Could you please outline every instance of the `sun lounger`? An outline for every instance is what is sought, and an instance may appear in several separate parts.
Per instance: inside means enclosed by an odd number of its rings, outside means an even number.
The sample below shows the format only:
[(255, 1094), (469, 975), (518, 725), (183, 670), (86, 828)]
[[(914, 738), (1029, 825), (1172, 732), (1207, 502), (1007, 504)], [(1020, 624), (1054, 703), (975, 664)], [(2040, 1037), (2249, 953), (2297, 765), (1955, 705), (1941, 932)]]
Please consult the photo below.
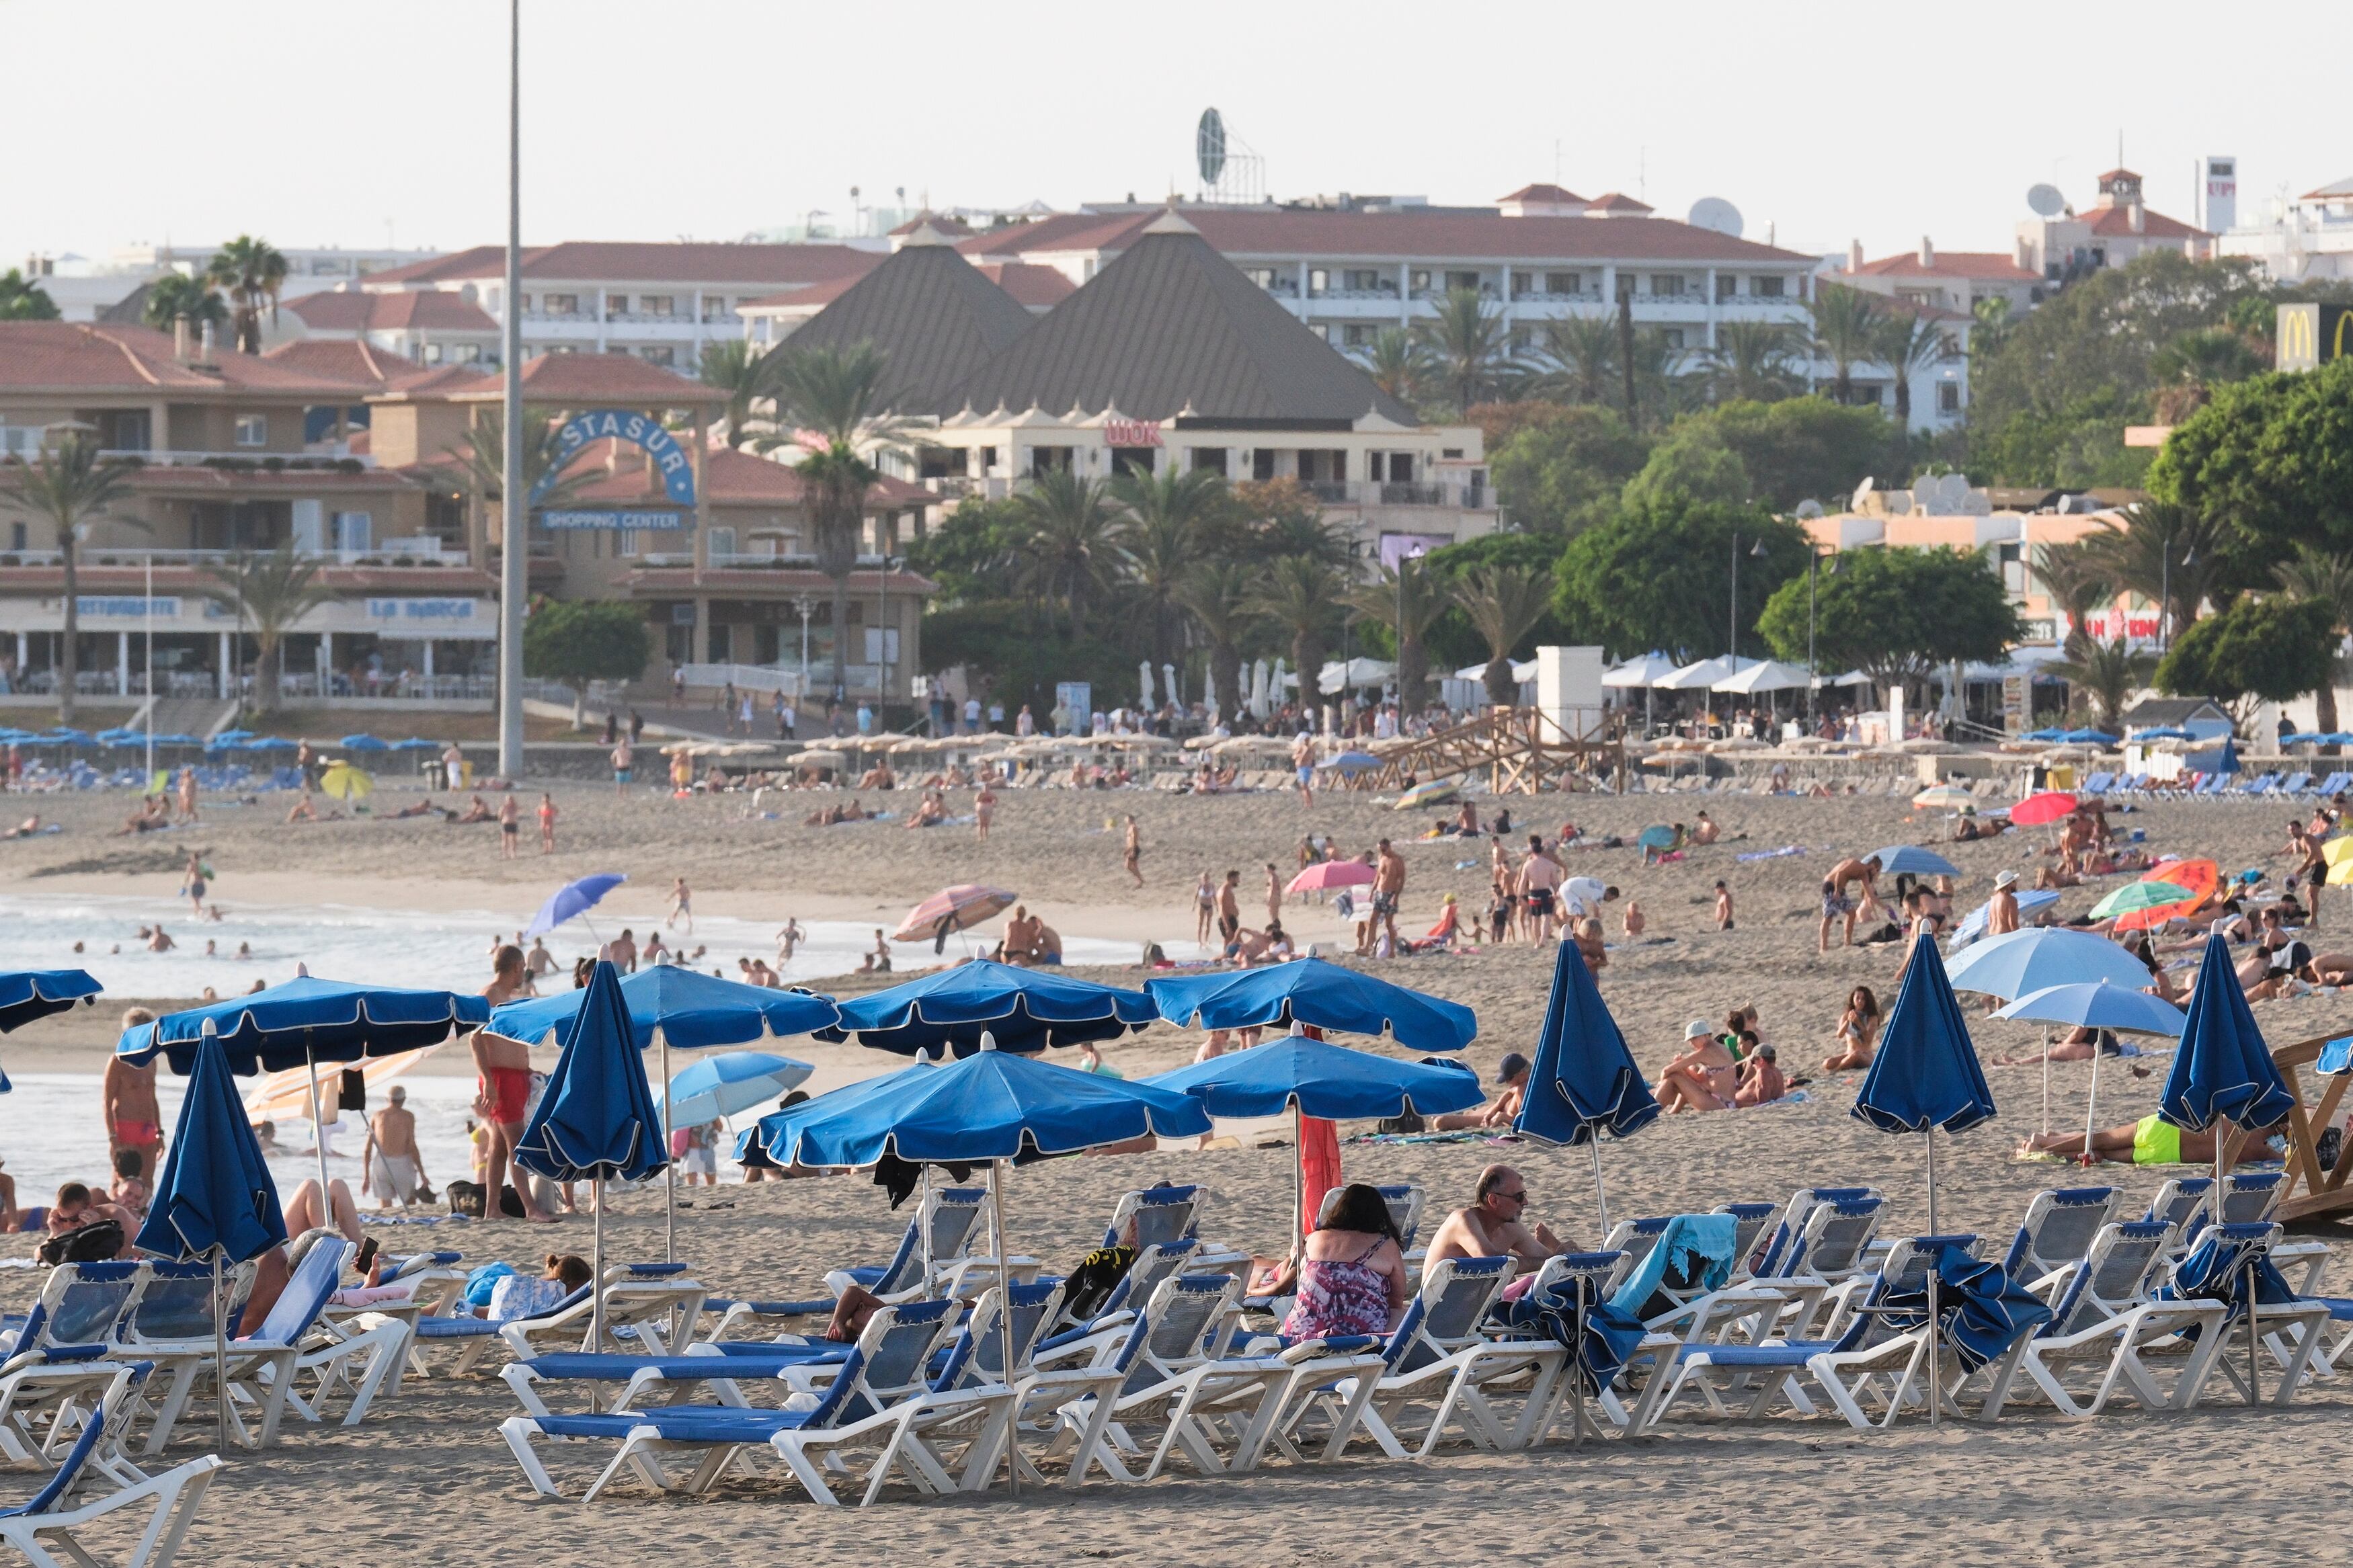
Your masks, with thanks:
[(64, 1558), (90, 1568), (100, 1561), (79, 1533), (90, 1524), (146, 1503), (153, 1506), (124, 1563), (126, 1568), (170, 1568), (214, 1474), (224, 1463), (217, 1455), (206, 1455), (157, 1475), (134, 1479), (108, 1494), (75, 1500), (95, 1479), (111, 1477), (97, 1463), (102, 1449), (118, 1451), (152, 1364), (143, 1363), (117, 1367), (111, 1386), (46, 1483), (25, 1503), (0, 1510), (0, 1542), (17, 1549), (37, 1568), (52, 1568)]
[[(2152, 1301), (2153, 1282), (2165, 1268), (2169, 1226), (2144, 1221), (2103, 1226), (2085, 1258), (2072, 1267), (2049, 1321), (2029, 1338), (2021, 1367), (2063, 1415), (2082, 1420), (2097, 1416), (2121, 1386), (2147, 1409), (2183, 1410), (2195, 1405), (2223, 1341), (2218, 1333), (2229, 1312), (2222, 1301)], [(2097, 1383), (2085, 1394), (2069, 1386), (2064, 1373), (2078, 1364), (2094, 1369)], [(2150, 1352), (2160, 1348), (2174, 1351), (2171, 1386), (2167, 1387)]]
[[(691, 1279), (686, 1264), (644, 1262), (607, 1266), (601, 1286), (604, 1343), (593, 1342), (597, 1313), (584, 1291), (575, 1292), (565, 1303), (541, 1316), (505, 1322), (495, 1331), (517, 1358), (526, 1358), (548, 1349), (568, 1348), (592, 1352), (640, 1351), (661, 1353), (690, 1342), (705, 1298), (704, 1287)], [(676, 1329), (668, 1329), (676, 1313)]]
[[(208, 1356), (198, 1360), (199, 1373), (214, 1370), (227, 1387), (231, 1427), (249, 1447), (274, 1445), (284, 1410), (290, 1407), (307, 1423), (322, 1420), (329, 1398), (339, 1389), (349, 1391), (343, 1426), (355, 1426), (364, 1418), (379, 1387), (405, 1361), (409, 1331), (406, 1324), (390, 1319), (343, 1334), (322, 1331), (318, 1321), (352, 1249), (351, 1244), (339, 1238), (320, 1238), (304, 1254), (267, 1318), (250, 1331), (228, 1342), (227, 1366), (213, 1368)], [(259, 1408), (259, 1427), (248, 1430), (238, 1407), (248, 1403)], [(296, 1389), (297, 1380), (308, 1373), (316, 1382), (308, 1400)], [(159, 1436), (168, 1435), (168, 1427), (158, 1420)]]
[[(2274, 1406), (2285, 1406), (2306, 1379), (2337, 1313), (2328, 1301), (2298, 1298), (2269, 1261), (2282, 1234), (2277, 1224), (2266, 1223), (2228, 1223), (2206, 1228), (2196, 1249), (2175, 1264), (2171, 1279), (2156, 1292), (2158, 1301), (2217, 1300), (2228, 1306), (2228, 1319), (2221, 1335), (2226, 1346), (2213, 1354), (2213, 1366), (2243, 1399), (2262, 1398)], [(2274, 1362), (2276, 1373), (2266, 1394), (2249, 1380), (2261, 1372), (2233, 1352), (2228, 1342), (2246, 1338), (2236, 1327), (2246, 1321), (2253, 1304), (2254, 1337)]]
[(2088, 1255), (2094, 1241), (2111, 1220), (2123, 1194), (2114, 1186), (2047, 1190), (2033, 1196), (2002, 1264), (2007, 1276), (2047, 1300), (2064, 1286), (2070, 1271)]
[(16, 1463), (56, 1465), (71, 1444), (77, 1427), (114, 1384), (122, 1366), (111, 1358), (121, 1322), (133, 1305), (144, 1278), (138, 1264), (120, 1261), (54, 1266), (0, 1367), (0, 1454)]
[(1767, 1238), (1782, 1215), (1782, 1206), (1776, 1202), (1735, 1202), (1721, 1205), (1713, 1212), (1733, 1215), (1736, 1222), (1733, 1279), (1736, 1282), (1748, 1278), (1763, 1241)]
[(824, 1283), (836, 1299), (853, 1282), (883, 1300), (919, 1300), (929, 1293), (932, 1281), (924, 1277), (924, 1229), (931, 1235), (928, 1257), (934, 1271), (964, 1257), (987, 1235), (987, 1193), (982, 1188), (942, 1188), (933, 1190), (907, 1227), (892, 1259), (881, 1267), (858, 1266), (828, 1273)]
[(1755, 1263), (1755, 1271), (1762, 1275), (1787, 1271), (1788, 1256), (1815, 1208), (1825, 1204), (1875, 1198), (1880, 1194), (1870, 1187), (1827, 1187), (1799, 1190), (1792, 1197)]

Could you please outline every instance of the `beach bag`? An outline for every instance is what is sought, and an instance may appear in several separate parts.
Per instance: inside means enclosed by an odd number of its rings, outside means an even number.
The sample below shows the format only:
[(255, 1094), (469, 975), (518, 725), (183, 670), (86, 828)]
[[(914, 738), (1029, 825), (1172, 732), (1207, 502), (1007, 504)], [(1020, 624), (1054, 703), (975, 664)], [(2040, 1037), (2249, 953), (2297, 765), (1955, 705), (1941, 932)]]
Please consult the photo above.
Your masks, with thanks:
[(501, 1279), (514, 1276), (516, 1272), (512, 1266), (501, 1261), (486, 1265), (470, 1271), (468, 1276), (463, 1299), (468, 1307), (485, 1308), (490, 1305), (498, 1282)]
[(681, 1127), (672, 1129), (670, 1137), (670, 1155), (674, 1160), (683, 1160), (691, 1143), (691, 1129)]
[(341, 1074), (336, 1105), (337, 1110), (364, 1111), (367, 1109), (366, 1081), (363, 1070), (346, 1068)]
[(124, 1240), (122, 1226), (115, 1219), (103, 1219), (49, 1238), (41, 1245), (38, 1255), (41, 1262), (47, 1265), (92, 1263), (114, 1259), (121, 1251)]

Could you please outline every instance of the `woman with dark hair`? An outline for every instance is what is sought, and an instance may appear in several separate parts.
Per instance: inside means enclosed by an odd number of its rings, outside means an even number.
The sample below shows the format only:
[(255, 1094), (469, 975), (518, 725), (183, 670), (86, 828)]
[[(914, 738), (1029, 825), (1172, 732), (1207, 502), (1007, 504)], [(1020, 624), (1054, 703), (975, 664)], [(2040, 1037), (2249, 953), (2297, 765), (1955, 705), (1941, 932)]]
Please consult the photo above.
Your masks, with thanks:
[(1410, 1293), (1400, 1240), (1379, 1191), (1366, 1184), (1351, 1184), (1343, 1189), (1328, 1215), (1306, 1240), (1295, 1301), (1281, 1330), (1284, 1338), (1293, 1341), (1350, 1335), (1386, 1336), (1401, 1317)]
[(1883, 1020), (1875, 995), (1868, 986), (1858, 985), (1852, 990), (1837, 1028), (1838, 1047), (1821, 1066), (1825, 1073), (1866, 1069), (1873, 1060), (1877, 1037)]

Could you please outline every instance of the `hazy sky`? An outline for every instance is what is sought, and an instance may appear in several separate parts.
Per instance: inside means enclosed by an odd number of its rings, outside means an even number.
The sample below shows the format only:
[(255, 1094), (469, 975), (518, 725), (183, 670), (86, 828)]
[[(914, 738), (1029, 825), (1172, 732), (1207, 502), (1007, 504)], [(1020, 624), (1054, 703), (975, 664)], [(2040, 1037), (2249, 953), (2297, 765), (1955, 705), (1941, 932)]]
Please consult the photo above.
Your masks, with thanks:
[[(2353, 174), (2353, 149), (2322, 53), (2341, 32), (2342, 6), (2274, 3), (2250, 31), (2202, 5), (1986, 4), (1953, 8), (1684, 0), (1674, 5), (801, 5), (737, 0), (524, 0), (525, 239), (732, 237), (849, 207), (849, 186), (887, 205), (895, 185), (940, 205), (1077, 201), (1191, 187), (1192, 125), (1208, 103), (1261, 154), (1277, 196), (1349, 190), (1476, 203), (1553, 176), (1586, 196), (1620, 188), (1678, 216), (1703, 195), (1733, 200), (1755, 237), (1828, 251), (1858, 236), (1875, 256), (1932, 236), (1947, 249), (2007, 249), (2029, 185), (2052, 180), (2081, 206), (2117, 150), (2147, 177), (2151, 205), (2186, 218), (2196, 154), (2239, 155), (2242, 210)], [(459, 247), (503, 237), (505, 0), (403, 0), (398, 5), (260, 5), (192, 24), (162, 0), (0, 0), (8, 71), (10, 176), (0, 211), (0, 266), (38, 250), (97, 253), (131, 239), (205, 242), (248, 230), (280, 243)], [(2274, 63), (2311, 60), (2284, 88)]]

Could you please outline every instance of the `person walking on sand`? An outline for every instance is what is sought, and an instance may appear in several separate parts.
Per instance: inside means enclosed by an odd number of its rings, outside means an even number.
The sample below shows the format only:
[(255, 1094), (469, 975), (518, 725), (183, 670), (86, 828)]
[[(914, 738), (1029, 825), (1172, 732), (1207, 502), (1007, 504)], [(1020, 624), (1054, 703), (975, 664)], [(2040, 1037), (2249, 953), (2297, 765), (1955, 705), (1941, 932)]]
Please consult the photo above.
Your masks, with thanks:
[(1205, 869), (1200, 875), (1195, 890), (1196, 934), (1197, 945), (1208, 946), (1217, 921), (1218, 896), (1211, 874)]
[(1265, 866), (1266, 884), (1265, 898), (1269, 926), (1280, 925), (1285, 897), (1283, 885), (1275, 863), (1268, 862)]
[(611, 763), (616, 786), (617, 795), (625, 797), (628, 794), (633, 766), (633, 745), (630, 738), (625, 737), (614, 748), (611, 754)]
[(776, 934), (779, 965), (790, 963), (797, 947), (805, 939), (805, 933), (795, 918), (789, 917), (785, 925)]
[(684, 876), (675, 877), (671, 896), (671, 904), (666, 924), (674, 929), (681, 919), (684, 919), (687, 934), (692, 935), (693, 922), (691, 907), (691, 892)]
[(520, 814), (518, 799), (511, 791), (503, 797), (498, 815), (501, 843), (501, 859), (514, 860), (518, 855), (520, 837)]
[(1735, 930), (1734, 900), (1725, 880), (1719, 879), (1715, 882), (1715, 915), (1716, 929), (1720, 931), (1729, 931)]
[(1396, 918), (1406, 879), (1406, 868), (1401, 857), (1394, 849), (1389, 839), (1384, 837), (1378, 841), (1372, 903), (1372, 918), (1384, 927), (1393, 950), (1397, 942)]
[(1240, 931), (1239, 903), (1239, 884), (1240, 873), (1237, 870), (1229, 870), (1216, 895), (1216, 913), (1217, 933), (1221, 942), (1232, 942)]
[(184, 871), (184, 891), (191, 900), (194, 918), (202, 919), (204, 915), (204, 900), (207, 889), (206, 869), (199, 852), (190, 851)]
[(1141, 843), (1139, 827), (1134, 814), (1128, 814), (1125, 817), (1123, 856), (1124, 868), (1139, 888), (1145, 885), (1140, 869)]
[(1543, 850), (1541, 836), (1530, 836), (1528, 852), (1516, 872), (1514, 889), (1522, 911), (1523, 933), (1531, 943), (1540, 945), (1551, 939), (1557, 912), (1556, 894), (1565, 879), (1561, 866)]
[(1314, 750), (1312, 739), (1308, 731), (1303, 730), (1295, 736), (1291, 754), (1294, 773), (1295, 786), (1303, 805), (1312, 807), (1314, 804), (1313, 782), (1314, 778)]
[(985, 781), (974, 797), (976, 835), (976, 841), (984, 843), (987, 841), (994, 813), (998, 798)]
[(558, 812), (550, 794), (543, 791), (542, 800), (537, 808), (537, 815), (543, 856), (555, 853), (555, 826)]
[[(509, 1165), (527, 1117), (532, 1078), (527, 1046), (479, 1029), (469, 1037), (478, 1073), (478, 1093), (472, 1108), (491, 1131), (482, 1182), (485, 1191), (484, 1218), (490, 1221), (504, 1217), (501, 1192), (507, 1184)], [(530, 995), (530, 978), (522, 950), (511, 945), (500, 947), (494, 961), (494, 975), (480, 993), (492, 1007)], [(513, 1185), (527, 1221), (553, 1224), (554, 1216), (541, 1208), (519, 1169)]]
[(372, 1118), (363, 1152), (364, 1184), (378, 1211), (408, 1207), (427, 1183), (417, 1139), (415, 1114), (406, 1109), (406, 1088), (396, 1084), (388, 1090), (389, 1104)]
[(184, 764), (177, 776), (178, 820), (192, 823), (198, 821), (196, 777), (192, 764)]

